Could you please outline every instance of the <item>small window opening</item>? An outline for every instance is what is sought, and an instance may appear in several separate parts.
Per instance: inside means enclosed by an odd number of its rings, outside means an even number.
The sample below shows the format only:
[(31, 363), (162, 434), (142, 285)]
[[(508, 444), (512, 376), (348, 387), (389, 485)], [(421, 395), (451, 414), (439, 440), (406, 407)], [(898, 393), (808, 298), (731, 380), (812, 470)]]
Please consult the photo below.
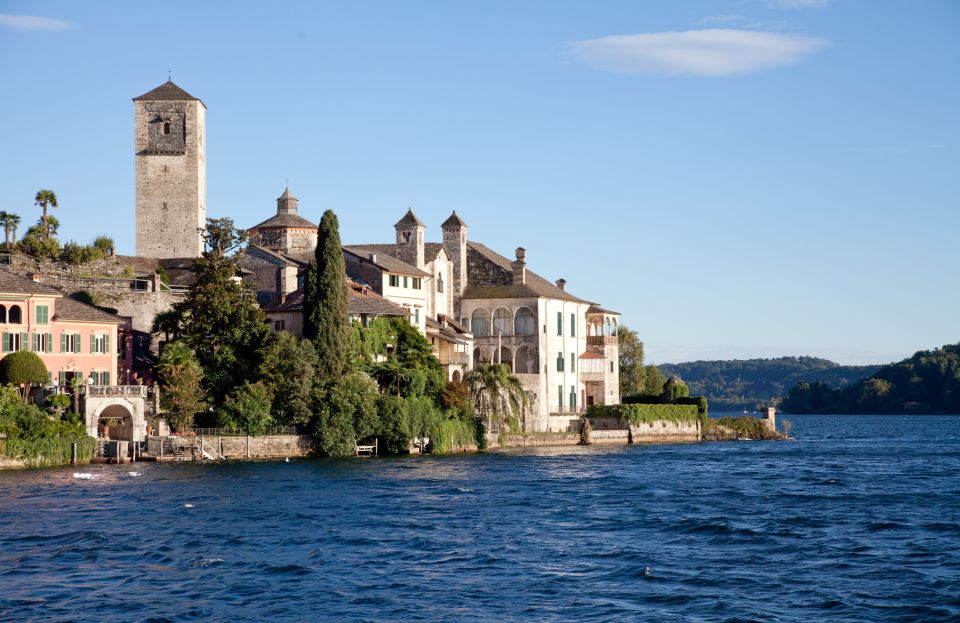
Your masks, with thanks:
[(168, 122), (164, 122), (163, 129), (163, 134), (165, 135), (169, 135), (170, 133), (170, 123)]

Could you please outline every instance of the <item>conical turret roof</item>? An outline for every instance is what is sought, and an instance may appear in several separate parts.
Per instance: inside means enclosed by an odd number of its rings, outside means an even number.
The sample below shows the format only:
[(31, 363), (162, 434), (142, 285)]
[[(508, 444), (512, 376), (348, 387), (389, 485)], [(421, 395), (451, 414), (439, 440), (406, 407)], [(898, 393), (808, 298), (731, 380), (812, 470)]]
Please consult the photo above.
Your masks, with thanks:
[(170, 80), (140, 96), (133, 98), (133, 101), (198, 101), (202, 101), (188, 93)]
[(442, 228), (459, 227), (467, 227), (466, 223), (458, 216), (454, 209), (450, 217), (443, 222), (441, 226)]
[(408, 212), (395, 224), (395, 227), (417, 225), (415, 226), (425, 227), (424, 223), (419, 220), (412, 211), (412, 208), (408, 208)]

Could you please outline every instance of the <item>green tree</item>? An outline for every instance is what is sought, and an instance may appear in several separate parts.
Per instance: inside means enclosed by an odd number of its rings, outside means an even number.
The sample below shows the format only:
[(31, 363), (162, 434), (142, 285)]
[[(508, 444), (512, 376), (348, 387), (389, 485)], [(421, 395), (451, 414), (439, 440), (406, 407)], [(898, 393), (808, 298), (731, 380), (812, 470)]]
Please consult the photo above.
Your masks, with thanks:
[(365, 372), (355, 371), (346, 375), (334, 383), (330, 390), (329, 397), (329, 408), (350, 416), (351, 421), (356, 440), (365, 441), (375, 437), (379, 429), (379, 419), (377, 411), (377, 403), (379, 395), (377, 385)]
[(11, 244), (10, 237), (12, 226), (12, 222), (11, 217), (16, 215), (14, 215), (5, 211), (0, 211), (0, 226), (3, 226), (5, 233), (5, 248), (9, 249)]
[(426, 396), (438, 400), (445, 387), (445, 379), (443, 369), (434, 355), (430, 344), (423, 335), (403, 317), (377, 318), (370, 329), (379, 333), (377, 340), (382, 340), (379, 351), (374, 353), (380, 361), (371, 365), (372, 374), (383, 390), (403, 397)]
[(378, 411), (380, 418), (380, 429), (378, 434), (379, 446), (385, 454), (400, 454), (408, 451), (410, 446), (412, 436), (408, 428), (403, 399), (390, 395), (382, 395), (378, 403)]
[(317, 448), (322, 455), (333, 457), (345, 457), (353, 454), (356, 435), (353, 425), (353, 418), (351, 413), (344, 409), (338, 408), (333, 408), (330, 398), (330, 390), (319, 384), (314, 391), (314, 410), (316, 414), (314, 437)]
[(317, 354), (309, 340), (299, 340), (289, 332), (281, 331), (270, 338), (264, 351), (263, 361), (259, 371), (259, 376), (273, 396), (271, 411), (280, 425), (306, 425), (312, 418), (311, 395), (314, 379)]
[(650, 395), (661, 395), (663, 390), (663, 386), (665, 382), (665, 378), (657, 366), (651, 364), (645, 367), (645, 385), (642, 393)]
[(244, 431), (249, 435), (262, 435), (274, 421), (270, 413), (271, 405), (271, 394), (264, 384), (246, 382), (228, 395), (220, 411), (219, 418), (221, 423)]
[(528, 398), (518, 378), (511, 374), (507, 366), (500, 364), (482, 364), (476, 366), (465, 375), (464, 382), (469, 388), (477, 414), (498, 431), (501, 438), (509, 431), (519, 429), (523, 412), (528, 403)]
[(621, 396), (642, 393), (645, 388), (644, 345), (639, 339), (637, 332), (622, 324), (618, 332), (619, 360), (619, 390)]
[(246, 242), (247, 232), (235, 228), (231, 219), (209, 219), (205, 233), (206, 249), (202, 257), (195, 260), (193, 268), (196, 278), (185, 300), (175, 305), (176, 317), (164, 319), (165, 325), (179, 328), (179, 335), (195, 352), (203, 371), (204, 384), (214, 404), (221, 404), (228, 394), (248, 380), (252, 380), (262, 361), (262, 348), (269, 334), (264, 315), (253, 293), (238, 280), (239, 267), (236, 254)]
[(196, 359), (194, 351), (184, 342), (175, 341), (165, 345), (158, 366), (159, 378), (161, 386), (161, 405), (168, 415), (168, 420), (176, 431), (185, 432), (193, 427), (195, 415), (206, 408), (205, 395), (202, 385), (202, 370)]
[(662, 390), (663, 402), (667, 404), (672, 404), (679, 398), (685, 398), (689, 396), (689, 390), (687, 385), (677, 375), (673, 375), (663, 385)]
[(48, 214), (48, 208), (58, 208), (58, 203), (57, 198), (53, 190), (46, 189), (40, 189), (35, 196), (35, 205), (42, 207), (42, 216), (41, 220), (42, 228), (42, 239), (45, 243), (49, 237)]
[(101, 235), (96, 237), (92, 246), (100, 251), (105, 256), (112, 254), (113, 250), (115, 247), (114, 240), (106, 235)]
[(0, 384), (10, 384), (18, 388), (22, 404), (26, 404), (28, 399), (30, 390), (33, 385), (41, 385), (46, 383), (48, 379), (48, 370), (39, 356), (33, 352), (25, 351), (19, 351), (7, 355), (0, 359)]
[(310, 264), (305, 276), (303, 312), (304, 322), (304, 336), (312, 342), (318, 353), (316, 376), (323, 382), (341, 377), (347, 370), (349, 359), (348, 336), (349, 332), (346, 275), (337, 217), (330, 209), (323, 214), (318, 230), (318, 241), (314, 260)]

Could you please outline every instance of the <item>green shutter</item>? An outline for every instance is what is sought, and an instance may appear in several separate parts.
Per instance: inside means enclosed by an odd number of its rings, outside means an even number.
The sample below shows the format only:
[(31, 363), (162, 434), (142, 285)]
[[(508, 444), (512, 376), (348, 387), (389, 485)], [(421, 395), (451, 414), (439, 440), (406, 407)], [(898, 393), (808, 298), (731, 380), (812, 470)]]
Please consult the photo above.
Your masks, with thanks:
[(557, 312), (557, 333), (558, 337), (563, 335), (562, 330), (563, 321), (562, 316), (562, 312)]
[(32, 335), (32, 350), (35, 352), (40, 352), (40, 336), (37, 332)]
[(110, 352), (111, 354), (110, 343), (110, 336), (111, 335), (107, 334), (104, 337), (104, 352), (109, 354)]
[(82, 353), (81, 346), (81, 334), (74, 334), (74, 353)]
[(21, 344), (20, 348), (25, 351), (30, 350), (29, 345), (30, 347), (30, 334), (24, 331), (21, 335)]
[(67, 382), (66, 379), (66, 372), (64, 371), (60, 371), (59, 374), (59, 384), (61, 387), (66, 386)]
[(51, 333), (47, 333), (46, 336), (45, 353), (53, 353), (53, 342)]
[(576, 337), (576, 318), (575, 314), (571, 313), (570, 317), (571, 329), (571, 337)]
[(2, 351), (6, 353), (6, 352), (10, 352), (10, 334), (7, 332), (2, 332)]
[(89, 351), (91, 354), (96, 352), (96, 336), (95, 334), (91, 334), (90, 339), (90, 351)]
[(571, 372), (576, 372), (576, 362), (575, 353), (570, 353), (570, 364)]
[(110, 372), (108, 371), (103, 373), (103, 385), (110, 385)]
[(66, 352), (66, 334), (61, 332), (60, 337), (60, 348), (59, 352), (62, 353)]

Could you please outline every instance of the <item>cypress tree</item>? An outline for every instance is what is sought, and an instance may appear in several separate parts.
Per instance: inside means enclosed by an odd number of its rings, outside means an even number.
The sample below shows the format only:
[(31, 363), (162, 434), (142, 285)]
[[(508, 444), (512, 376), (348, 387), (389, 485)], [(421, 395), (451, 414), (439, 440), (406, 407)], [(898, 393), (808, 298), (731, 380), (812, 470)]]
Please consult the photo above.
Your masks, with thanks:
[(332, 210), (327, 210), (323, 215), (318, 230), (318, 238), (315, 258), (311, 263), (305, 276), (303, 309), (304, 319), (304, 336), (313, 343), (317, 351), (316, 378), (323, 382), (341, 377), (346, 372), (348, 363), (348, 342), (349, 332), (347, 294), (345, 279), (345, 267), (339, 233), (338, 219)]

